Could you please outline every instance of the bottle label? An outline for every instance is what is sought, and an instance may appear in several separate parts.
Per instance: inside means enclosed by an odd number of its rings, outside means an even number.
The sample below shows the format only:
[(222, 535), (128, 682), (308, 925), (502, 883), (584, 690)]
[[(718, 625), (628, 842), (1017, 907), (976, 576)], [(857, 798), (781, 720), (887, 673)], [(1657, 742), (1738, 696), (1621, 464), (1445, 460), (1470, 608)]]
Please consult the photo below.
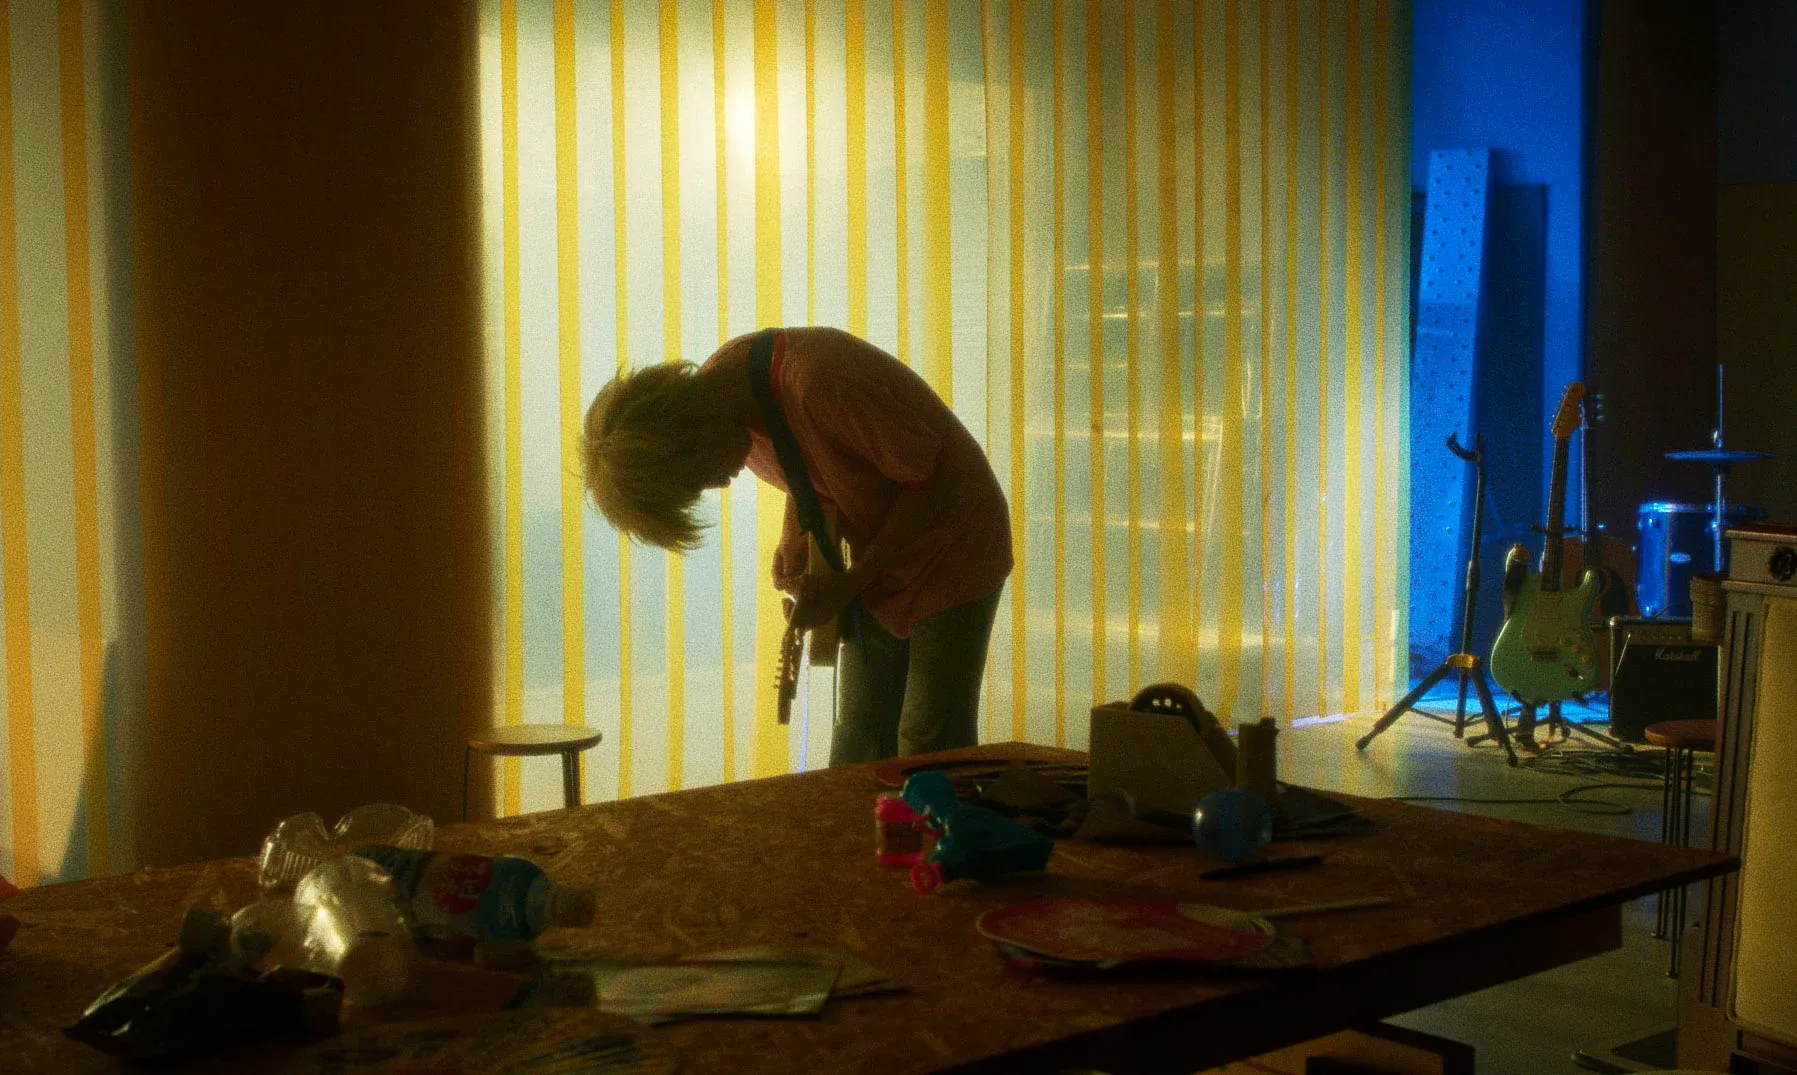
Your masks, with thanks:
[(493, 860), (484, 856), (470, 855), (433, 855), (424, 867), (413, 903), (414, 914), (422, 925), (428, 917), (431, 925), (447, 925), (455, 919), (475, 910), (489, 886), (494, 870)]
[(532, 886), (542, 871), (525, 859), (410, 850), (378, 845), (359, 849), (356, 853), (387, 869), (407, 904), (415, 934), (425, 938), (473, 937), (480, 939), (512, 938), (529, 939), (535, 935), (528, 907)]

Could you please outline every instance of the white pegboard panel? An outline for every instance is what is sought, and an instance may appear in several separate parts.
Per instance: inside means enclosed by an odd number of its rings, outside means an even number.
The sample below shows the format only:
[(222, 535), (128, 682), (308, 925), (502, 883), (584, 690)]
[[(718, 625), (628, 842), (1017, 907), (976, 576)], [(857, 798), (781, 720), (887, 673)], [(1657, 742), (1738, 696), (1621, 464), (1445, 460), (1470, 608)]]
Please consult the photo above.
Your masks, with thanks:
[(1454, 433), (1464, 445), (1473, 443), (1473, 392), (1481, 277), (1489, 181), (1489, 148), (1430, 151), (1418, 284), (1416, 337), (1411, 370), (1411, 649), (1422, 668), (1434, 665), (1452, 651), (1466, 556), (1464, 524), (1470, 513), (1471, 469), (1445, 449), (1446, 438)]

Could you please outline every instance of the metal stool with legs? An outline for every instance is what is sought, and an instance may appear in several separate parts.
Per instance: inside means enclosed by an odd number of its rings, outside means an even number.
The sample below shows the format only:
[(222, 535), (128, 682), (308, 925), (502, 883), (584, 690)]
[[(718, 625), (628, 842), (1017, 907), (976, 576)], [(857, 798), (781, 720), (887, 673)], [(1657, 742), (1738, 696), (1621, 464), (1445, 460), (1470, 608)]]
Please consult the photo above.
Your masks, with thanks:
[(533, 723), (498, 726), (484, 729), (470, 737), (464, 752), (463, 797), (463, 821), (467, 820), (470, 757), (475, 752), (497, 756), (539, 756), (559, 754), (562, 760), (564, 803), (568, 809), (582, 804), (578, 755), (598, 744), (602, 738), (602, 732), (582, 725)]
[[(1682, 846), (1689, 845), (1692, 804), (1694, 795), (1695, 757), (1698, 752), (1714, 753), (1716, 744), (1716, 722), (1713, 718), (1662, 722), (1649, 725), (1644, 733), (1648, 743), (1664, 748), (1666, 761), (1662, 800), (1661, 843)], [(1686, 923), (1686, 889), (1681, 886), (1663, 891), (1657, 896), (1655, 937), (1670, 940), (1669, 976), (1677, 978), (1681, 937)]]

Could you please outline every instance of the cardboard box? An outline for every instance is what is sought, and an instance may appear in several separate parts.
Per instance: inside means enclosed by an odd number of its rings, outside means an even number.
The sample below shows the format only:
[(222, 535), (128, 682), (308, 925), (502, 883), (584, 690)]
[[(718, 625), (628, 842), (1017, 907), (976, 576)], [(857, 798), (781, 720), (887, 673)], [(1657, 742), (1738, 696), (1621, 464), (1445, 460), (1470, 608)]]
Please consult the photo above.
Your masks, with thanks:
[[(1200, 712), (1196, 722), (1213, 734), (1200, 734), (1189, 717), (1179, 713), (1132, 710), (1127, 703), (1117, 702), (1094, 707), (1091, 712), (1089, 794), (1094, 798), (1116, 789), (1126, 792), (1138, 815), (1157, 811), (1189, 816), (1200, 800), (1210, 792), (1234, 786), (1234, 746), (1209, 712)], [(1218, 757), (1227, 747), (1228, 759)]]

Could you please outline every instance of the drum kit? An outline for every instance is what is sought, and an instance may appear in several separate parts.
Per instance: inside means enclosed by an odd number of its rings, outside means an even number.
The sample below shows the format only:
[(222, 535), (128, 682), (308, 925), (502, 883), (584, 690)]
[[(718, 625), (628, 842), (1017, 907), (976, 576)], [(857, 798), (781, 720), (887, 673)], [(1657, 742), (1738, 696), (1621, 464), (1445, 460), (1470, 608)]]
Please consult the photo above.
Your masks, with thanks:
[(1726, 570), (1726, 529), (1768, 517), (1763, 509), (1728, 503), (1725, 483), (1734, 464), (1775, 458), (1773, 453), (1727, 448), (1724, 443), (1723, 400), (1723, 366), (1717, 366), (1717, 421), (1710, 448), (1666, 452), (1667, 459), (1710, 466), (1713, 473), (1713, 501), (1707, 505), (1658, 501), (1643, 504), (1637, 513), (1639, 569), (1636, 592), (1642, 616), (1652, 618), (1688, 618), (1693, 612), (1688, 586), (1693, 575), (1708, 571), (1720, 574)]

